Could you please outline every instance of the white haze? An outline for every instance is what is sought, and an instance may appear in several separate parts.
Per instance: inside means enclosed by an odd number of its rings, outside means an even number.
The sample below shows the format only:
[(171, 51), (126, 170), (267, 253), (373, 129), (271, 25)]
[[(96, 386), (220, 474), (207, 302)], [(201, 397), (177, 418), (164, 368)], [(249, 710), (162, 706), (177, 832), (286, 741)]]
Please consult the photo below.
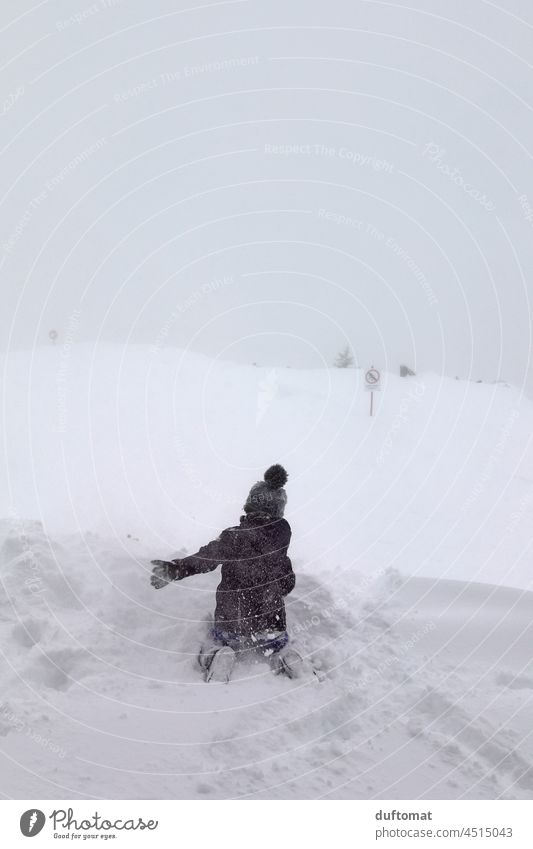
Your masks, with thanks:
[(0, 335), (3, 350), (49, 344), (48, 332), (57, 329), (59, 344), (96, 340), (173, 345), (224, 359), (308, 368), (328, 364), (347, 341), (361, 366), (373, 363), (394, 372), (402, 361), (415, 368), (476, 380), (505, 380), (530, 391), (530, 272), (533, 256), (532, 85), (533, 16), (526, 0), (510, 0), (503, 6), (481, 0), (419, 3), (281, 0), (208, 3), (56, 0), (32, 6), (27, 2), (1, 5), (1, 150), (0, 255), (3, 304)]

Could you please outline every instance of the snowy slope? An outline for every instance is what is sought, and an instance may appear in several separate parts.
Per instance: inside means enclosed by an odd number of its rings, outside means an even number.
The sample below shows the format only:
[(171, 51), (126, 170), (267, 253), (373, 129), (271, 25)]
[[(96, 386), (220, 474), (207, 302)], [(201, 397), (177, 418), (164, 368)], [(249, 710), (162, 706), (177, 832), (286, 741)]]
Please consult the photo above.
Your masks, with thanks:
[[(529, 736), (533, 679), (531, 652), (533, 596), (529, 591), (533, 471), (529, 443), (532, 408), (514, 388), (457, 382), (426, 375), (407, 381), (387, 375), (375, 418), (370, 421), (360, 372), (271, 370), (217, 363), (190, 353), (104, 347), (11, 354), (3, 363), (4, 412), (0, 540), (1, 790), (11, 797), (192, 798), (441, 798), (530, 798), (533, 787), (533, 747)], [(249, 485), (271, 461), (285, 462), (290, 472), (288, 517), (295, 531), (291, 552), (298, 579), (288, 604), (289, 630), (303, 652), (323, 667), (325, 680), (290, 681), (273, 677), (264, 663), (243, 659), (230, 686), (203, 684), (194, 659), (213, 606), (217, 575), (199, 576), (155, 593), (148, 584), (149, 559), (195, 548), (237, 517)]]
[(1, 360), (4, 421), (2, 430), (0, 515), (42, 520), (48, 532), (96, 531), (122, 539), (130, 532), (163, 553), (178, 547), (193, 548), (237, 518), (249, 486), (273, 460), (285, 463), (289, 471), (289, 517), (295, 531), (294, 550), (311, 567), (357, 568), (368, 573), (391, 566), (404, 573), (530, 587), (529, 550), (533, 540), (533, 404), (512, 387), (456, 381), (425, 374), (407, 380), (386, 374), (374, 419), (370, 419), (361, 370), (324, 369), (311, 371), (246, 367), (168, 348), (59, 346), (12, 354)]

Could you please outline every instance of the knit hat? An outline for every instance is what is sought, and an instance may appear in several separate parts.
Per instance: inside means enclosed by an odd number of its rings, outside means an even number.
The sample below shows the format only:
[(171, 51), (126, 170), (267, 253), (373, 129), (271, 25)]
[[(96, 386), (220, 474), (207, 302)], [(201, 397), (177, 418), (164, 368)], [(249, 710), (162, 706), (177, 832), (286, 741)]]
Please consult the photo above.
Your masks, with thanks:
[(275, 464), (267, 469), (264, 475), (264, 480), (256, 483), (251, 489), (243, 509), (246, 514), (265, 514), (272, 518), (283, 518), (287, 497), (284, 487), (288, 479), (287, 471), (279, 464)]

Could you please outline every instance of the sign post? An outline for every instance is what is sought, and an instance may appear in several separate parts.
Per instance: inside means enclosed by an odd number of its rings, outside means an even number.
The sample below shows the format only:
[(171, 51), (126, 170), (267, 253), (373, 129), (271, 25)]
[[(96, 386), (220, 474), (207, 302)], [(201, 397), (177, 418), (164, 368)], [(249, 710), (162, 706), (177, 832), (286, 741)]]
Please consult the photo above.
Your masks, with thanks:
[(370, 392), (370, 416), (373, 417), (373, 397), (374, 391), (381, 391), (380, 380), (380, 371), (372, 366), (367, 371), (365, 375), (365, 389)]

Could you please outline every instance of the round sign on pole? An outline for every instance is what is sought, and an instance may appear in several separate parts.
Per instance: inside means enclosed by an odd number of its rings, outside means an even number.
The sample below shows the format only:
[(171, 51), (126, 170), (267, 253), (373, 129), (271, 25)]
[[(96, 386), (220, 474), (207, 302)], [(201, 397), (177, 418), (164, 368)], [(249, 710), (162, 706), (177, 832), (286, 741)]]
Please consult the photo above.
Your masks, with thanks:
[(365, 380), (368, 386), (374, 386), (379, 383), (380, 379), (380, 374), (379, 370), (374, 368), (370, 368), (365, 375)]
[(375, 391), (380, 391), (380, 371), (372, 366), (372, 367), (365, 372), (365, 388), (370, 394), (370, 416), (373, 416), (373, 397)]

